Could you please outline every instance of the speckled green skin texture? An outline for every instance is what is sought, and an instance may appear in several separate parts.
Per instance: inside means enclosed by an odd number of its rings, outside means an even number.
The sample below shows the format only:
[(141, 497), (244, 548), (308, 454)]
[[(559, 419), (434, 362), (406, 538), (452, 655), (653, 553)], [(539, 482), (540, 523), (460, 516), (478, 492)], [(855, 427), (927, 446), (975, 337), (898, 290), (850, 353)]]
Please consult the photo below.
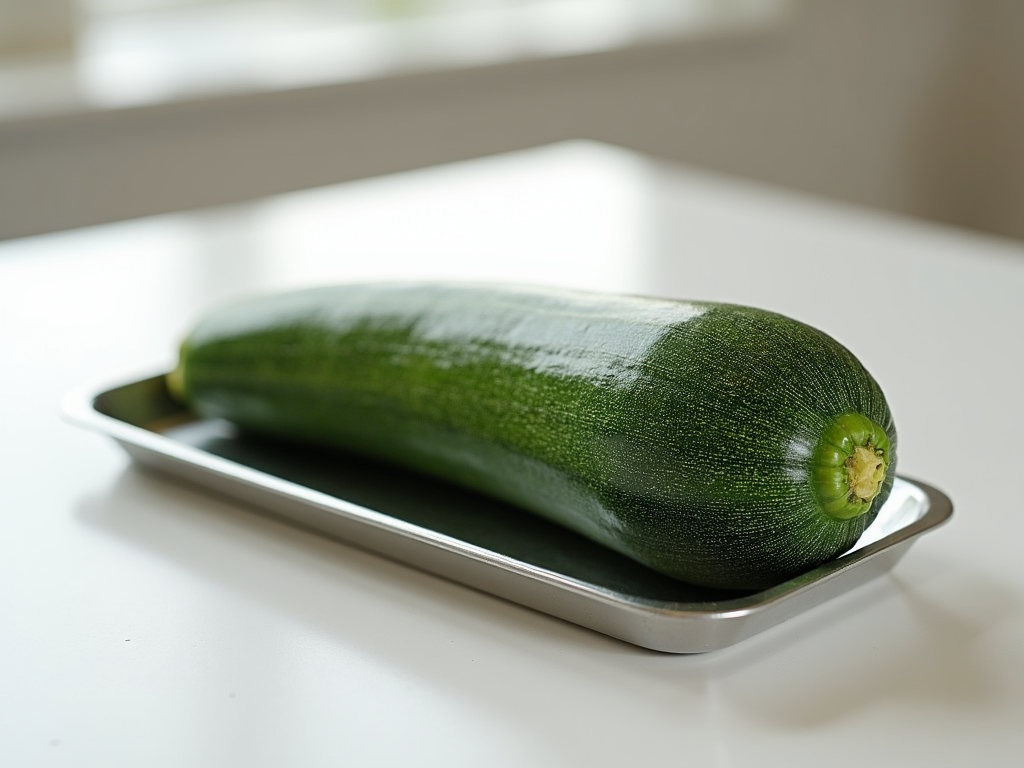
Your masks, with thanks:
[[(195, 412), (224, 418), (254, 430), (358, 451), (482, 491), (547, 517), (670, 576), (701, 585), (744, 590), (764, 589), (836, 556), (851, 547), (876, 514), (893, 486), (896, 436), (886, 399), (873, 379), (843, 346), (819, 331), (777, 314), (740, 306), (489, 285), (383, 283), (316, 288), (250, 300), (210, 313), (183, 343), (178, 386)], [(846, 505), (842, 451), (873, 438), (884, 435), (887, 472), (878, 496), (839, 520), (825, 508)]]

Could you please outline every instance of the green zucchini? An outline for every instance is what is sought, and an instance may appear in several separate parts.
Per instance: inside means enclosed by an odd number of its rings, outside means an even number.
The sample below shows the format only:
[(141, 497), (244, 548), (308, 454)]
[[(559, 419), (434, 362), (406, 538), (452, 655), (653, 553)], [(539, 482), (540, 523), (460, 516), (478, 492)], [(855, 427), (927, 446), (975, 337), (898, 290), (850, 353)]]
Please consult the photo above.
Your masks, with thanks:
[(847, 349), (821, 331), (778, 314), (743, 306), (534, 288), (452, 283), (383, 283), (320, 287), (249, 299), (214, 311), (200, 320), (182, 343), (179, 366), (169, 375), (169, 388), (200, 416), (226, 418), (246, 429), (358, 452), (491, 495), (552, 520), (669, 576), (699, 585), (738, 590), (762, 590), (848, 551), (874, 518), (891, 490), (896, 466), (896, 432), (885, 397), (873, 378)]

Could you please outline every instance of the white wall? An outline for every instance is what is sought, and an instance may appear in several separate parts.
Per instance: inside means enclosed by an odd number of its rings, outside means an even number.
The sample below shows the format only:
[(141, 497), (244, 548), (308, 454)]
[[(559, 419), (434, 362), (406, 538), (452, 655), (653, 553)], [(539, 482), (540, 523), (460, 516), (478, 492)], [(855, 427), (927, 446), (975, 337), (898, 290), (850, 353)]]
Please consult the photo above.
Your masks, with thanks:
[(868, 205), (1023, 238), (1024, 159), (1021, 78), (1024, 67), (1024, 5), (1007, 0), (818, 0), (799, 3), (786, 25), (735, 39), (695, 41), (548, 61), (521, 62), (468, 71), (404, 76), (377, 83), (354, 83), (83, 115), (69, 119), (28, 119), (0, 124), (0, 238), (159, 212), (246, 199), (270, 193), (423, 166), (569, 138), (594, 138), (633, 147), (667, 158)]

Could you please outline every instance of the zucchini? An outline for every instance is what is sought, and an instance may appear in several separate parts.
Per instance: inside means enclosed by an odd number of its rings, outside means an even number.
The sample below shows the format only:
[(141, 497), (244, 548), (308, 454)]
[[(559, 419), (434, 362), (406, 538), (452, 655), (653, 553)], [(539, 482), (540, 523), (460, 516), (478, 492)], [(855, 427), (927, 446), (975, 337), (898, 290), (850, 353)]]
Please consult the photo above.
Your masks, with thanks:
[(896, 466), (896, 432), (884, 394), (849, 350), (819, 330), (781, 315), (750, 307), (549, 289), (454, 283), (384, 283), (319, 287), (250, 299), (214, 311), (199, 321), (185, 339), (168, 388), (199, 415), (228, 419), (247, 430), (358, 452), (491, 495), (552, 520), (671, 577), (695, 584), (737, 590), (762, 590), (835, 557), (851, 547), (876, 515), (891, 490)]

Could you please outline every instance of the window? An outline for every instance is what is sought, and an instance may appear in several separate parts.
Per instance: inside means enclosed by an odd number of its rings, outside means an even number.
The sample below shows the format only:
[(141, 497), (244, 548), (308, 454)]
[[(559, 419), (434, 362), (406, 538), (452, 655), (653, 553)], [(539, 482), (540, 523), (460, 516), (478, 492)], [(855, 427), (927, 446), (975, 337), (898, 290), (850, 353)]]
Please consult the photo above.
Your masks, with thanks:
[(73, 79), (86, 101), (103, 106), (120, 106), (172, 99), (179, 96), (360, 80), (416, 69), (472, 66), (521, 58), (591, 52), (761, 19), (781, 0), (31, 0), (0, 0), (0, 21), (8, 20), (7, 38), (0, 37), (0, 52), (48, 51), (63, 44), (73, 59)]

